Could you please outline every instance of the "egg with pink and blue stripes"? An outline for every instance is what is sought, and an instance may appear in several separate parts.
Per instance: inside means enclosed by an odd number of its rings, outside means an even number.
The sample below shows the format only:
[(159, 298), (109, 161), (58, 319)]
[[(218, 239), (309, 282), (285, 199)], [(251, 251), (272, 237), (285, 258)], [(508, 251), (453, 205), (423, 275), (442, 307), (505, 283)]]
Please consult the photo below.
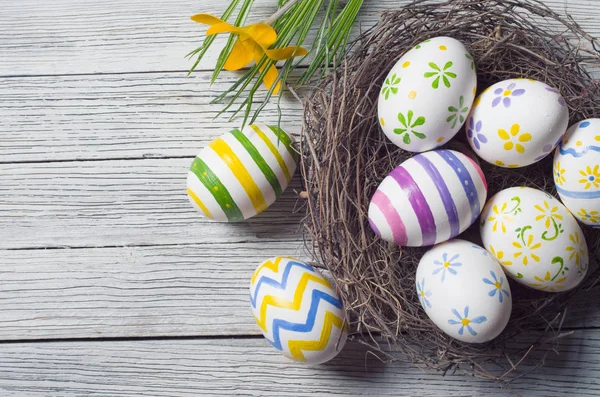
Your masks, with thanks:
[(487, 191), (486, 179), (479, 165), (469, 157), (459, 152), (451, 150), (435, 150), (416, 155), (399, 165), (382, 181), (371, 200), (368, 213), (370, 226), (377, 235), (386, 240), (400, 246), (430, 246), (456, 237), (476, 221), (486, 201)]

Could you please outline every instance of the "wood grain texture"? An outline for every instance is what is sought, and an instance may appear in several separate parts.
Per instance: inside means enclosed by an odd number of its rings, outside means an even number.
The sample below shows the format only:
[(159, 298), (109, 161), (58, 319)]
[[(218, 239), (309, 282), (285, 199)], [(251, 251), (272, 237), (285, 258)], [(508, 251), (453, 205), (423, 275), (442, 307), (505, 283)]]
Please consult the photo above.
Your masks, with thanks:
[[(193, 156), (211, 140), (233, 128), (239, 127), (240, 120), (229, 121), (232, 111), (216, 117), (223, 104), (210, 104), (211, 100), (235, 80), (234, 74), (227, 74), (214, 85), (210, 86), (210, 72), (201, 72), (187, 78), (184, 73), (152, 73), (125, 75), (67, 76), (27, 77), (0, 79), (0, 163), (89, 159), (130, 159)], [(293, 136), (299, 133), (301, 122), (301, 104), (287, 96), (281, 102), (281, 127)], [(278, 102), (272, 101), (261, 114), (260, 121), (264, 123), (279, 124)]]
[(62, 338), (227, 335), (248, 335), (260, 333), (251, 314), (248, 293), (250, 278), (256, 266), (268, 258), (279, 255), (289, 255), (303, 258), (303, 250), (296, 241), (278, 242), (215, 243), (202, 241), (198, 244), (151, 247), (132, 247), (93, 249), (71, 249), (0, 251), (2, 266), (0, 270), (0, 340)]
[[(205, 31), (203, 27), (190, 21), (189, 16), (201, 12), (220, 14), (225, 8), (225, 2), (217, 0), (190, 2), (167, 0), (159, 2), (147, 2), (139, 0), (113, 0), (93, 1), (64, 0), (47, 2), (37, 0), (3, 1), (0, 16), (0, 76), (64, 74), (114, 73), (160, 71), (187, 71), (192, 63), (183, 57), (200, 45)], [(544, 0), (546, 4), (556, 9), (570, 14), (592, 34), (600, 34), (600, 22), (597, 17), (597, 0)], [(408, 4), (410, 0), (382, 0), (371, 2), (367, 1), (359, 16), (360, 24), (366, 28), (375, 23), (381, 10)], [(258, 21), (274, 12), (273, 2), (269, 0), (256, 0), (250, 22)], [(210, 69), (213, 65), (220, 46), (215, 46), (201, 65), (201, 69)], [(216, 44), (225, 42), (220, 38)]]
[[(227, 2), (216, 0), (193, 2), (170, 0), (158, 2), (149, 2), (138, 0), (113, 0), (93, 1), (64, 0), (49, 2), (34, 0), (11, 1), (3, 0), (0, 16), (0, 76), (9, 76), (63, 74), (120, 73), (158, 71), (175, 71), (186, 72), (194, 62), (184, 58), (188, 53), (201, 45), (206, 27), (190, 21), (189, 16), (198, 13), (208, 13), (219, 15), (226, 9)], [(359, 16), (362, 24), (369, 26), (375, 23), (382, 9), (408, 3), (410, 0), (388, 0), (364, 8)], [(270, 0), (256, 0), (248, 23), (259, 22), (276, 11), (275, 3)], [(225, 42), (225, 38), (219, 37), (199, 67), (200, 71), (212, 68), (220, 49)]]
[(161, 159), (10, 164), (0, 164), (0, 249), (14, 249), (56, 247), (92, 247), (179, 244), (190, 244), (202, 242), (218, 243), (286, 241), (299, 240), (297, 233), (302, 213), (293, 209), (302, 205), (296, 195), (300, 187), (298, 175), (279, 199), (263, 213), (245, 222), (235, 223), (217, 223), (202, 217), (189, 203), (186, 193), (186, 176), (192, 158), (178, 159)]
[[(337, 358), (325, 365), (309, 367), (287, 360), (261, 339), (170, 340), (106, 342), (21, 343), (0, 345), (0, 395), (5, 396), (169, 396), (340, 396), (479, 396), (508, 395), (507, 390), (494, 383), (461, 375), (442, 376), (438, 373), (428, 373), (402, 363), (384, 365), (368, 354), (361, 345), (350, 342)], [(580, 331), (564, 340), (560, 357), (551, 353), (544, 368), (511, 384), (513, 391), (528, 397), (562, 397), (567, 393), (574, 396), (597, 396), (600, 392), (600, 342), (596, 331)], [(531, 341), (521, 340), (515, 346), (526, 348)]]

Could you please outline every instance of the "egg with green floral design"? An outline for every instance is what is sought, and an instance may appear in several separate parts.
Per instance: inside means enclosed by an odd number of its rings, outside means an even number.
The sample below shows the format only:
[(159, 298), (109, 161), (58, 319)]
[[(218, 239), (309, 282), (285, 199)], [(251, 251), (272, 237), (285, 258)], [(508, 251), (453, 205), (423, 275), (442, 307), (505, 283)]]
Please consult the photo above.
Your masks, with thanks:
[(588, 248), (582, 230), (574, 217), (557, 199), (545, 192), (527, 187), (512, 187), (499, 192), (490, 199), (482, 211), (480, 231), (483, 245), (500, 263), (506, 273), (518, 282), (534, 289), (551, 292), (560, 292), (569, 290), (580, 284), (587, 273), (589, 261)]
[(600, 119), (588, 119), (577, 123), (571, 126), (559, 144), (554, 157), (554, 179), (557, 191), (563, 203), (575, 217), (585, 224), (596, 228), (600, 228)]
[(509, 284), (500, 265), (494, 256), (479, 246), (465, 240), (455, 239), (435, 246), (424, 254), (419, 263), (416, 274), (416, 287), (419, 300), (428, 317), (444, 332), (450, 336), (463, 342), (480, 343), (492, 340), (502, 332), (508, 323), (512, 309), (512, 297)]
[(529, 79), (510, 79), (494, 84), (477, 97), (466, 125), (466, 131), (468, 142), (478, 156), (490, 163), (501, 167), (512, 168), (523, 167), (539, 161), (551, 153), (567, 129), (569, 116), (565, 101), (558, 91), (544, 83)]
[(465, 122), (475, 96), (477, 80), (473, 58), (462, 43), (450, 37), (435, 37), (418, 44), (401, 57), (391, 69), (383, 82), (378, 100), (378, 115), (380, 126), (386, 136), (395, 144), (403, 149), (413, 152), (428, 151), (448, 142), (459, 130)]

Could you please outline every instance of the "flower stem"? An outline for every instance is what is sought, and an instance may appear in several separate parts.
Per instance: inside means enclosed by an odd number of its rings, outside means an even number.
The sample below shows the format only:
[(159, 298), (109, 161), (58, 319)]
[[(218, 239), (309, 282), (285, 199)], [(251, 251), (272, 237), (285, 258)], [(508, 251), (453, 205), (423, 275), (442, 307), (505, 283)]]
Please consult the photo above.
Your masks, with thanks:
[(263, 21), (264, 24), (270, 25), (272, 24), (278, 19), (282, 16), (293, 6), (298, 2), (301, 0), (289, 0), (284, 6), (279, 9), (272, 15)]

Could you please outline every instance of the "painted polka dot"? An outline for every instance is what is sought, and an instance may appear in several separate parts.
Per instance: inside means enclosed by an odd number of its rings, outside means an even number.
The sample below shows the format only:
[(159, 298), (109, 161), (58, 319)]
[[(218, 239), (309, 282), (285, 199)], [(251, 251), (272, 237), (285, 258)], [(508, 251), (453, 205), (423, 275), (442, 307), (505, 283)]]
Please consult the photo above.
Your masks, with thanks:
[(230, 204), (226, 204), (226, 208), (231, 208), (231, 205)]
[(458, 172), (462, 172), (462, 169), (460, 168), (457, 169)]
[(203, 174), (203, 176), (207, 176), (207, 172), (203, 172), (202, 176)]
[(405, 62), (404, 62), (402, 66), (404, 68), (408, 68), (406, 67), (410, 66), (410, 62), (408, 61), (407, 61)]
[(385, 124), (384, 118), (382, 117), (381, 116), (380, 121), (381, 125), (384, 126)]
[(582, 145), (582, 141), (577, 141), (576, 144), (576, 146), (581, 146)]
[(469, 185), (469, 181), (465, 180), (464, 183), (467, 187)]
[(412, 99), (416, 98), (417, 94), (417, 92), (413, 90), (411, 90), (408, 95), (409, 100), (410, 99)]
[(218, 186), (214, 186), (213, 189), (214, 191), (218, 191), (219, 189), (219, 187)]
[(445, 138), (443, 137), (439, 137), (437, 140), (438, 143), (442, 143), (440, 142), (444, 141)]
[(473, 88), (472, 92), (474, 96), (476, 93), (476, 87), (473, 87)]
[(448, 48), (444, 45), (440, 45), (442, 46), (439, 46), (439, 49), (443, 51), (446, 51), (447, 49)]
[(587, 128), (590, 124), (590, 122), (588, 121), (584, 121), (579, 124), (579, 128)]
[(598, 141), (600, 141), (600, 136), (595, 136), (595, 140)]

